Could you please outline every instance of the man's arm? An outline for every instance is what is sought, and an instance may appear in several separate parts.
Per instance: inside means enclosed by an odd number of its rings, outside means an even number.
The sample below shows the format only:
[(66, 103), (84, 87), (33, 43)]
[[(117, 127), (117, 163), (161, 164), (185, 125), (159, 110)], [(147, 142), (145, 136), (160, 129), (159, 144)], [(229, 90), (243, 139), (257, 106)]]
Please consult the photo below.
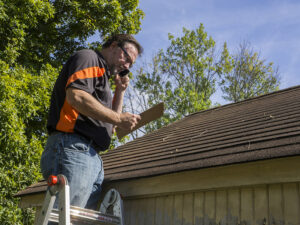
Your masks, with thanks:
[(118, 75), (116, 75), (115, 80), (116, 88), (113, 100), (112, 107), (112, 108), (115, 112), (122, 113), (123, 101), (124, 95), (127, 88), (129, 84), (129, 77), (127, 76), (121, 77)]
[(82, 90), (74, 88), (68, 88), (66, 92), (66, 98), (68, 103), (82, 114), (91, 118), (116, 125), (121, 128), (127, 130), (131, 130), (137, 123), (139, 119), (140, 121), (140, 116), (133, 114), (125, 112), (126, 113), (119, 113), (104, 106), (99, 102), (90, 94)]

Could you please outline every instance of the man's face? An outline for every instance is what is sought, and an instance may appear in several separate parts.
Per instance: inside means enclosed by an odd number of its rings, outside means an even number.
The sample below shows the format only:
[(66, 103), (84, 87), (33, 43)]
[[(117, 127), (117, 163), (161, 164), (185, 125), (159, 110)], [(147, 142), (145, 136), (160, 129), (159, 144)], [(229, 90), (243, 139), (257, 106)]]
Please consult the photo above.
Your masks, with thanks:
[(111, 47), (112, 49), (111, 59), (108, 63), (108, 64), (110, 68), (110, 72), (113, 74), (119, 74), (120, 72), (130, 68), (135, 61), (138, 55), (138, 51), (134, 44), (128, 42), (123, 45), (125, 46), (121, 46), (116, 43), (113, 43)]

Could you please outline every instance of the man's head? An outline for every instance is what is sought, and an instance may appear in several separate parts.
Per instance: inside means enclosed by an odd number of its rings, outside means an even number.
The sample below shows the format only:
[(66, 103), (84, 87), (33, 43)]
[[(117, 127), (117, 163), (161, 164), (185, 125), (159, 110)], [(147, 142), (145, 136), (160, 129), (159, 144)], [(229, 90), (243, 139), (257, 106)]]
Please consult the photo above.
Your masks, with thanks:
[(102, 48), (102, 53), (109, 67), (112, 74), (126, 74), (127, 70), (129, 73), (129, 69), (135, 61), (138, 56), (142, 54), (143, 50), (143, 48), (142, 47), (132, 35), (124, 34), (116, 34), (118, 35), (114, 35), (110, 38), (102, 45), (103, 49)]

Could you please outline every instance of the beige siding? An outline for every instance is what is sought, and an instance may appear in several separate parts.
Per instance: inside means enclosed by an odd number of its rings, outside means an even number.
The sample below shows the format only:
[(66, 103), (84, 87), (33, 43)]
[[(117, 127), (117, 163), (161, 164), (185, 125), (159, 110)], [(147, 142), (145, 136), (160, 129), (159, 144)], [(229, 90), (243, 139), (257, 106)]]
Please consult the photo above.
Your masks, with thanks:
[(283, 187), (283, 192), (284, 200), (283, 204), (284, 220), (286, 224), (299, 224), (300, 219), (299, 216), (300, 212), (299, 201), (299, 184), (291, 183), (293, 184), (284, 184)]
[(202, 191), (198, 191), (149, 197), (125, 199), (126, 225), (144, 224), (148, 225), (184, 225), (243, 224), (255, 224), (259, 225), (268, 224), (288, 224), (293, 225), (300, 224), (300, 212), (299, 183), (287, 183), (283, 184), (274, 184), (221, 189)]
[[(138, 179), (120, 181), (107, 183), (104, 187), (103, 194), (110, 188), (115, 188), (124, 196), (125, 222), (126, 225), (155, 225), (159, 224), (166, 225), (205, 225), (203, 224), (216, 225), (230, 224), (237, 225), (251, 224), (260, 225), (289, 225), (300, 224), (300, 156), (261, 161), (195, 170)], [(34, 195), (26, 195), (21, 198), (20, 207), (24, 208), (41, 206), (44, 199), (44, 194), (38, 194)]]
[(204, 201), (205, 203), (204, 196), (204, 192), (198, 192), (194, 193), (194, 202), (193, 213), (194, 211), (193, 220), (193, 224), (204, 224)]

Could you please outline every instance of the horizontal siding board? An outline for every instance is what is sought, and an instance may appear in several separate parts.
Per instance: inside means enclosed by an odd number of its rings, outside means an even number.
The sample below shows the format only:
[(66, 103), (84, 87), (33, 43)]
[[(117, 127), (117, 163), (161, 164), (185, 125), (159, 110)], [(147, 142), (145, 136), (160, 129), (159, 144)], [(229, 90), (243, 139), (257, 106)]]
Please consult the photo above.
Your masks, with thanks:
[(144, 224), (147, 225), (153, 225), (155, 224), (155, 220), (156, 204), (156, 199), (154, 198), (147, 198), (144, 203), (146, 206), (146, 215), (144, 219)]
[(164, 219), (163, 224), (166, 225), (170, 225), (174, 224), (173, 220), (174, 216), (173, 212), (174, 206), (174, 196), (172, 195), (168, 195), (165, 199), (165, 205), (164, 203), (165, 208), (164, 215), (163, 214)]
[[(160, 225), (170, 225), (177, 224), (186, 225), (237, 224), (255, 224), (259, 225), (274, 224), (286, 224), (295, 225), (299, 224), (299, 182), (278, 184), (266, 185), (262, 185), (234, 188), (229, 188), (207, 191), (188, 192), (183, 194), (178, 194), (164, 195), (147, 198), (139, 198), (131, 200), (131, 204), (137, 206), (131, 209), (137, 212), (134, 213), (140, 215), (141, 207), (150, 209), (155, 201), (155, 215), (150, 216), (146, 213), (142, 214), (144, 218), (141, 217), (131, 221), (130, 225), (137, 224), (154, 224), (149, 222), (150, 217), (155, 218), (155, 224)], [(142, 207), (141, 203), (145, 204)]]
[(267, 185), (260, 185), (262, 186), (255, 187), (254, 190), (254, 218), (255, 224), (261, 225), (268, 224), (269, 224), (268, 215), (268, 196)]
[(283, 205), (284, 209), (284, 220), (286, 224), (300, 224), (299, 214), (300, 214), (299, 202), (298, 187), (297, 183), (286, 183), (288, 184), (283, 184), (283, 195), (284, 201)]
[(205, 198), (204, 209), (204, 225), (209, 225), (213, 223), (215, 221), (216, 217), (216, 192), (214, 191), (206, 191), (204, 194)]
[(241, 202), (241, 221), (244, 223), (242, 224), (249, 225), (254, 224), (254, 206), (253, 189), (251, 188), (242, 188), (241, 191), (241, 198), (240, 196)]
[(128, 200), (123, 202), (124, 203), (123, 207), (124, 205), (124, 216), (125, 224), (127, 225), (135, 223), (136, 222), (131, 220), (134, 220), (134, 212), (133, 207), (134, 207), (133, 203), (134, 205), (134, 200)]
[(196, 192), (194, 195), (194, 203), (193, 220), (193, 224), (196, 225), (203, 225), (204, 223), (204, 192)]
[(183, 225), (192, 225), (193, 221), (193, 213), (194, 201), (194, 197), (193, 193), (188, 193), (183, 195), (183, 211), (182, 215), (183, 219)]
[[(163, 195), (149, 198), (138, 198), (131, 201), (131, 205), (136, 207), (129, 209), (136, 212), (130, 215), (143, 215), (145, 218), (140, 217), (135, 220), (130, 220), (130, 225), (139, 224), (154, 224), (151, 218), (155, 218), (155, 224), (160, 225), (171, 225), (175, 224), (186, 225), (237, 224), (255, 224), (259, 225), (272, 224), (286, 224), (295, 225), (299, 224), (299, 182), (278, 184), (266, 185), (261, 185), (233, 188), (235, 187), (214, 190), (200, 191), (193, 191), (182, 194)], [(153, 202), (155, 202), (154, 216), (150, 216), (146, 213), (140, 214), (141, 208), (148, 209), (153, 209)], [(125, 202), (129, 201), (125, 199)]]
[(272, 184), (271, 186), (270, 184), (268, 190), (269, 194), (269, 198), (268, 196), (269, 202), (269, 220), (271, 224), (282, 224), (284, 220), (283, 211), (284, 210), (283, 205), (283, 199), (282, 192), (283, 192), (281, 184)]
[(183, 217), (183, 195), (181, 194), (176, 194), (174, 197), (174, 210), (173, 217), (174, 215), (173, 222), (174, 220), (174, 225), (182, 225)]
[(135, 201), (135, 208), (131, 210), (133, 210), (137, 212), (136, 220), (136, 224), (135, 222), (136, 225), (145, 224), (145, 219), (147, 214), (146, 199), (138, 199), (136, 200)]
[(240, 220), (240, 207), (241, 203), (240, 198), (240, 190), (238, 189), (229, 189), (228, 192), (228, 219), (227, 217), (228, 224), (239, 224)]
[(155, 217), (155, 224), (158, 225), (163, 225), (164, 215), (164, 208), (165, 210), (164, 201), (164, 197), (157, 197), (155, 202), (156, 202), (155, 210), (156, 208)]
[(218, 190), (216, 193), (216, 223), (220, 225), (226, 225), (227, 223), (227, 210), (228, 212), (227, 205), (227, 191), (225, 190)]

